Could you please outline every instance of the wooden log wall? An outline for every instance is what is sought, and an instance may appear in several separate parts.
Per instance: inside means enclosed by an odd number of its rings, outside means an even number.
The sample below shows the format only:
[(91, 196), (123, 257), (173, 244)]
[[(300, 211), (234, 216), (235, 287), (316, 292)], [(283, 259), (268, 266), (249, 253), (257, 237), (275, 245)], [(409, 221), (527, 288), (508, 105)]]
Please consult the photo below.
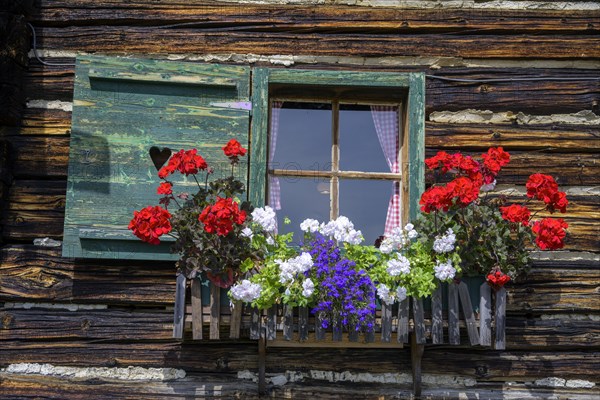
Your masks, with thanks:
[[(569, 194), (570, 208), (564, 216), (570, 226), (565, 252), (537, 256), (528, 281), (510, 286), (507, 310), (506, 351), (438, 346), (425, 348), (422, 368), (425, 374), (456, 375), (473, 380), (475, 386), (459, 389), (469, 394), (507, 390), (506, 381), (529, 388), (530, 382), (550, 377), (593, 382), (596, 387), (523, 390), (525, 394), (564, 394), (575, 398), (595, 395), (599, 383), (600, 317), (600, 82), (584, 79), (600, 75), (600, 10), (589, 2), (572, 2), (563, 10), (520, 8), (507, 5), (507, 9), (475, 7), (413, 9), (389, 6), (364, 7), (339, 4), (315, 5), (239, 2), (190, 1), (40, 0), (30, 15), (28, 1), (0, 13), (0, 41), (22, 50), (27, 21), (35, 26), (40, 55), (50, 66), (22, 56), (10, 59), (11, 72), (1, 69), (0, 199), (5, 198), (0, 219), (0, 367), (25, 362), (84, 367), (142, 366), (183, 368), (190, 375), (185, 382), (138, 387), (132, 384), (93, 386), (99, 398), (121, 396), (152, 398), (167, 394), (184, 397), (206, 382), (222, 382), (222, 396), (256, 396), (256, 387), (234, 379), (239, 370), (257, 371), (256, 342), (182, 343), (171, 339), (175, 275), (172, 263), (77, 260), (60, 257), (60, 249), (33, 246), (34, 238), (62, 239), (75, 56), (76, 52), (240, 63), (278, 67), (396, 71), (422, 71), (430, 75), (465, 79), (518, 78), (512, 82), (471, 83), (426, 79), (426, 145), (429, 156), (439, 149), (480, 154), (490, 146), (503, 145), (514, 157), (498, 182), (515, 198), (523, 197), (523, 185), (530, 173), (542, 171), (553, 175)], [(267, 373), (298, 371), (314, 377), (316, 371), (387, 373), (410, 373), (409, 350), (313, 349), (268, 349)], [(0, 374), (0, 397), (46, 396), (56, 398), (87, 396), (88, 386), (54, 379)], [(393, 390), (365, 383), (346, 386), (317, 381), (306, 387), (296, 382), (270, 392), (275, 399), (287, 390), (302, 395), (346, 398), (350, 394), (391, 396), (410, 391), (410, 384), (390, 386)], [(439, 394), (440, 384), (424, 382), (424, 393)]]

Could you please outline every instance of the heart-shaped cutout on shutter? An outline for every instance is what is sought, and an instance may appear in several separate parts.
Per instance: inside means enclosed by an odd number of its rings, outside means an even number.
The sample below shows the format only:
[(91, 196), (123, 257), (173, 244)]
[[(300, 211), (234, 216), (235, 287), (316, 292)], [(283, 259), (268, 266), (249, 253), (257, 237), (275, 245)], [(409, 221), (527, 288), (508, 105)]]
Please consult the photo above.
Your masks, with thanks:
[(149, 151), (149, 154), (157, 170), (157, 171), (161, 169), (163, 165), (167, 162), (170, 157), (172, 153), (171, 149), (165, 147), (161, 149), (156, 146), (152, 146)]

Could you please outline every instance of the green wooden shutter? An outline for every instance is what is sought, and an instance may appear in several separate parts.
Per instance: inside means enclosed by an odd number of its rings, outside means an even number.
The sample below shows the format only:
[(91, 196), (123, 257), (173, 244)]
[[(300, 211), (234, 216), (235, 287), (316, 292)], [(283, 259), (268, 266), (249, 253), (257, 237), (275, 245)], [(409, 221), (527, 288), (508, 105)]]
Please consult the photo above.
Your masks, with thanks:
[[(173, 150), (197, 148), (199, 152), (215, 170), (214, 179), (230, 174), (230, 167), (220, 148), (233, 137), (247, 147), (249, 139), (249, 85), (250, 69), (246, 67), (121, 58), (85, 56), (77, 59), (75, 83), (63, 252), (64, 257), (78, 257), (163, 260), (175, 260), (177, 256), (170, 253), (168, 239), (156, 247), (142, 242), (126, 229), (134, 211), (149, 205), (157, 205), (159, 200), (156, 189), (160, 182), (148, 150), (153, 146), (168, 147)], [(175, 189), (196, 192), (196, 182), (177, 173), (174, 177)], [(236, 174), (246, 182), (247, 164), (242, 164)]]

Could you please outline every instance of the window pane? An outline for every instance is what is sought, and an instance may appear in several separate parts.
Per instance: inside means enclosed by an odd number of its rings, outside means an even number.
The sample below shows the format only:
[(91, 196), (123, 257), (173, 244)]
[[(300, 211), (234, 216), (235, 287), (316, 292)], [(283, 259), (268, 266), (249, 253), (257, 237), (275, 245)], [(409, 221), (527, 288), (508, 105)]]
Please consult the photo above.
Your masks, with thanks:
[[(303, 233), (300, 229), (300, 224), (307, 218), (317, 219), (322, 222), (329, 221), (330, 211), (330, 197), (329, 195), (330, 183), (329, 179), (302, 178), (292, 177), (279, 177), (281, 192), (281, 210), (277, 210), (278, 223), (279, 233), (283, 233), (294, 232), (294, 242), (299, 243), (303, 237)], [(283, 221), (286, 216), (291, 220), (291, 225), (284, 225)]]
[[(270, 146), (273, 146), (273, 135), (276, 134), (275, 151), (270, 167), (276, 169), (301, 170), (331, 170), (332, 129), (332, 113), (330, 104), (320, 103), (300, 103), (284, 102), (279, 114), (279, 122), (275, 132), (271, 132)], [(278, 112), (273, 109), (273, 113)]]
[[(378, 137), (370, 106), (364, 105), (342, 105), (340, 107), (339, 123), (340, 127), (340, 170), (379, 172), (391, 172), (387, 162)], [(384, 131), (390, 127), (389, 123), (397, 120), (397, 107), (392, 111), (377, 111), (379, 118), (383, 120), (381, 127), (383, 135), (393, 133)], [(396, 155), (395, 144), (398, 139), (397, 122), (395, 122), (395, 130), (388, 156), (393, 160)]]
[(346, 215), (354, 224), (356, 229), (360, 229), (365, 239), (364, 244), (374, 245), (376, 239), (384, 233), (385, 223), (389, 202), (392, 192), (392, 188), (393, 182), (381, 180), (364, 180), (340, 179), (340, 188), (339, 209), (340, 215)]

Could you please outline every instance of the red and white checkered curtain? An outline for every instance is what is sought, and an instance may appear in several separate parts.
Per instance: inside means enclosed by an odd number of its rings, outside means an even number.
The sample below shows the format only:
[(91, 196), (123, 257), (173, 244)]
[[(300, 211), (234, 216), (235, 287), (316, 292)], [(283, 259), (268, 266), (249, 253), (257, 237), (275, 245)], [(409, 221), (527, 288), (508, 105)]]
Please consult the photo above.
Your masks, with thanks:
[[(379, 142), (382, 149), (388, 165), (392, 173), (399, 173), (399, 144), (397, 107), (391, 106), (371, 106), (371, 112)], [(401, 225), (401, 205), (400, 186), (398, 182), (393, 182), (391, 197), (389, 203), (384, 232), (384, 236), (390, 236), (394, 228)]]
[[(271, 168), (271, 164), (273, 161), (276, 149), (277, 140), (279, 125), (279, 117), (283, 102), (271, 102), (271, 117), (269, 141), (269, 168)], [(269, 199), (268, 204), (275, 210), (281, 210), (281, 192), (279, 178), (271, 175), (269, 178)]]

